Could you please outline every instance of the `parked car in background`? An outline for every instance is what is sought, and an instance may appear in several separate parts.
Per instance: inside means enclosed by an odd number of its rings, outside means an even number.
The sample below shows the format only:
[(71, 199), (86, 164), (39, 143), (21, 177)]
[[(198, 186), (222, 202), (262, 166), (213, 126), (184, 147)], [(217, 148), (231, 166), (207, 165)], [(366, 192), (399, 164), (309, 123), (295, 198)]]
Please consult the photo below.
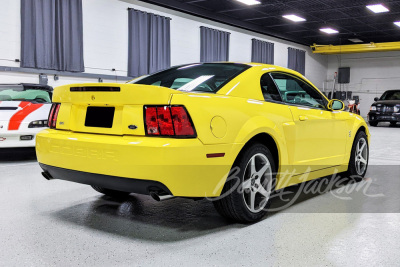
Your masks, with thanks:
[[(363, 177), (367, 171), (368, 161), (369, 133), (367, 124), (359, 115), (343, 111), (344, 103), (339, 100), (329, 100), (301, 74), (285, 68), (264, 64), (204, 63), (174, 67), (126, 84), (78, 84), (61, 86), (55, 89), (49, 120), (50, 128), (38, 133), (36, 151), (45, 179), (61, 179), (90, 185), (97, 191), (107, 195), (121, 197), (130, 193), (149, 194), (156, 200), (163, 200), (174, 197), (199, 198), (206, 197), (213, 198), (216, 209), (221, 215), (238, 222), (253, 222), (262, 218), (268, 209), (271, 191), (339, 172)], [(289, 177), (277, 173), (294, 173)]]
[(48, 117), (51, 106), (51, 101), (53, 88), (49, 86), (37, 84), (0, 84), (0, 148), (23, 147), (35, 147), (35, 137), (37, 133), (48, 126)]
[(383, 93), (383, 95), (379, 98), (375, 97), (375, 101), (372, 105), (368, 114), (368, 121), (371, 126), (377, 126), (379, 122), (389, 122), (393, 127), (398, 122), (400, 122), (400, 90), (390, 90)]

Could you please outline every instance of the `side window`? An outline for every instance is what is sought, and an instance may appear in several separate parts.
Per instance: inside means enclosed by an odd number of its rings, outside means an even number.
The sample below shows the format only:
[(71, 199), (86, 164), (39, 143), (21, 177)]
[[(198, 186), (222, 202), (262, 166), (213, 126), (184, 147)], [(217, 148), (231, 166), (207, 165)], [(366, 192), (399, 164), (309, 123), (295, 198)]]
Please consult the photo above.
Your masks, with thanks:
[(161, 86), (161, 81), (156, 81), (158, 82), (154, 82), (153, 84), (150, 85), (157, 86)]
[(281, 93), (284, 102), (298, 105), (302, 105), (317, 108), (321, 108), (325, 109), (325, 99), (311, 86), (302, 80), (290, 75), (281, 73), (271, 73), (271, 75), (277, 85), (279, 90)]
[(268, 72), (261, 77), (261, 79), (260, 83), (263, 96), (266, 101), (271, 100), (278, 101), (282, 101), (281, 97), (277, 88), (274, 82), (270, 76)]

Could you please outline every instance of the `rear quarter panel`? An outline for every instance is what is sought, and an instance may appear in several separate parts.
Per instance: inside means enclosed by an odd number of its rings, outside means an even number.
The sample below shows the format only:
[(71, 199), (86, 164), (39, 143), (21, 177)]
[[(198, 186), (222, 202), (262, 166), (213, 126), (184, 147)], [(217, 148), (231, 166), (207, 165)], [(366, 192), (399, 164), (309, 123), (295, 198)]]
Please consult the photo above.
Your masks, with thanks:
[[(188, 93), (173, 96), (171, 104), (181, 104), (185, 105), (193, 121), (199, 138), (202, 143), (209, 147), (217, 147), (226, 150), (222, 151), (215, 151), (215, 153), (224, 152), (232, 165), (243, 146), (252, 138), (259, 133), (267, 133), (274, 139), (278, 147), (281, 163), (287, 164), (287, 155), (290, 154), (290, 145), (286, 144), (286, 140), (292, 140), (293, 134), (293, 120), (289, 108), (285, 105), (257, 100), (253, 100), (237, 97), (233, 97), (210, 94), (203, 94)], [(216, 119), (218, 120), (218, 124), (212, 123)]]

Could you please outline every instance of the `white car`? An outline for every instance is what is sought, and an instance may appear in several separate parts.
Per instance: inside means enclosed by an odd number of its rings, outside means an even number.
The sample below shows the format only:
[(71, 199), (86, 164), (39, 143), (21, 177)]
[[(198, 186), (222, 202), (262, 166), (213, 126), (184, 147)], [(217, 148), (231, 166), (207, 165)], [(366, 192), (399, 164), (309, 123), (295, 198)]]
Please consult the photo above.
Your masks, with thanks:
[(40, 131), (48, 127), (47, 122), (49, 113), (52, 105), (51, 102), (53, 88), (49, 86), (36, 84), (0, 84), (0, 148), (23, 147), (34, 147), (36, 134)]

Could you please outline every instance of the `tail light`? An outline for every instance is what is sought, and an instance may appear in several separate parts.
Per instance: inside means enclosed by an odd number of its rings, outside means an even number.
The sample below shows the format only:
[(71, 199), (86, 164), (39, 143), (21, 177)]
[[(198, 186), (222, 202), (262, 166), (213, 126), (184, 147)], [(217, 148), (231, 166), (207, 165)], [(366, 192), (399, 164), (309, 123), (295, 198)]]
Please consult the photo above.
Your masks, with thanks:
[(145, 114), (145, 125), (146, 135), (153, 136), (161, 136), (180, 137), (191, 138), (196, 137), (196, 132), (192, 121), (185, 107), (183, 106), (144, 106)]
[(61, 104), (59, 103), (54, 103), (51, 108), (48, 120), (48, 127), (52, 129), (54, 129), (56, 128), (56, 124), (59, 111)]

